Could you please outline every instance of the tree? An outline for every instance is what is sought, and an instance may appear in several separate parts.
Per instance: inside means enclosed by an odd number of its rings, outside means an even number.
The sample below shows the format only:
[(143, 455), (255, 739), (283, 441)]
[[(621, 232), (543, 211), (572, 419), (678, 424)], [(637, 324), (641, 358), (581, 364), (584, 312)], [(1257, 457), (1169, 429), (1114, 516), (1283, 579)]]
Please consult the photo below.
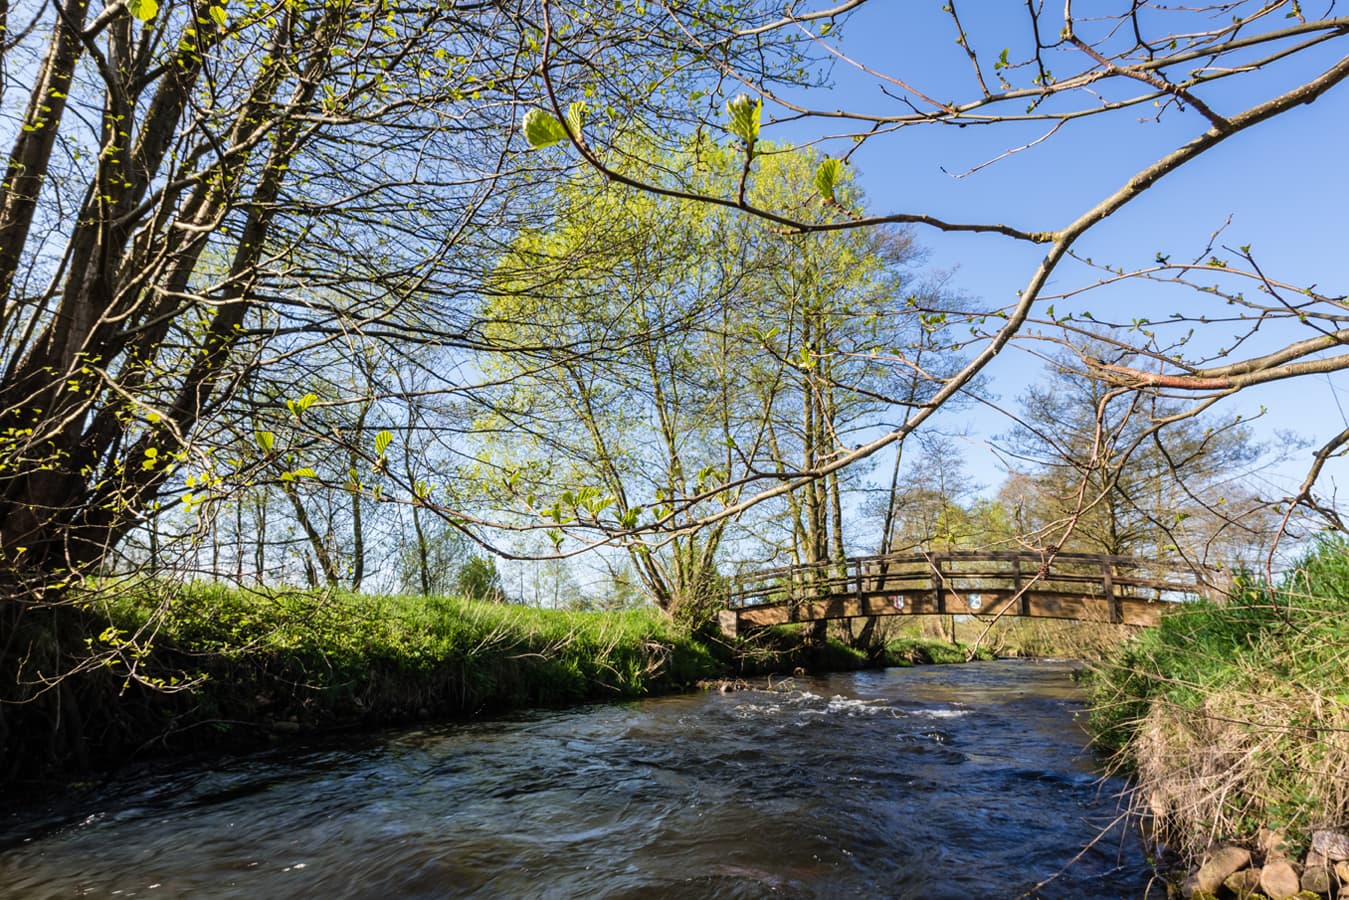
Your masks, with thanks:
[[(1252, 561), (1276, 528), (1269, 503), (1250, 490), (1251, 474), (1268, 464), (1268, 454), (1241, 419), (1214, 424), (1212, 417), (1194, 418), (1177, 402), (1116, 388), (1088, 377), (1076, 355), (1058, 354), (1048, 378), (1025, 391), (1016, 428), (1005, 437), (1005, 451), (1013, 472), (1001, 494), (1022, 539), (1040, 545), (1081, 552), (1144, 556), (1163, 564), (1176, 560), (1197, 569)], [(1125, 356), (1122, 364), (1137, 365)]]
[[(882, 552), (902, 554), (937, 552), (959, 549), (993, 549), (1007, 544), (1012, 536), (1001, 505), (978, 496), (981, 488), (969, 475), (958, 443), (953, 437), (935, 432), (928, 432), (918, 437), (918, 453), (898, 481), (889, 512), (889, 542)], [(888, 516), (882, 507), (880, 517)]]
[[(665, 609), (701, 609), (718, 591), (717, 555), (732, 519), (690, 528), (701, 503), (733, 504), (747, 487), (805, 469), (849, 447), (855, 434), (898, 403), (917, 403), (910, 384), (900, 396), (892, 389), (889, 359), (917, 336), (927, 336), (905, 267), (915, 253), (904, 233), (781, 236), (757, 222), (694, 203), (669, 200), (601, 183), (587, 175), (560, 188), (547, 226), (522, 232), (500, 264), (484, 318), (493, 344), (517, 346), (517, 353), (485, 359), (480, 365), (502, 384), (482, 430), (517, 436), (507, 447), (495, 441), (484, 449), (493, 473), (506, 472), (503, 485), (540, 527), (549, 527), (559, 550), (566, 534), (617, 532), (648, 592)], [(796, 559), (817, 562), (844, 557), (842, 479), (837, 475), (786, 496), (790, 548)], [(722, 147), (696, 142), (661, 163), (668, 171), (692, 171), (710, 182), (735, 179), (734, 159)], [(809, 170), (810, 158), (784, 150), (766, 164), (757, 192), (790, 192)], [(839, 196), (855, 191), (840, 181)]]
[[(117, 0), (101, 7), (78, 0), (18, 0), (0, 15), (0, 83), (6, 103), (0, 138), (7, 145), (0, 194), (0, 673), (0, 751), (7, 753), (17, 736), (48, 753), (63, 752), (47, 732), (78, 713), (61, 676), (118, 656), (83, 632), (94, 577), (130, 534), (147, 533), (151, 560), (162, 557), (163, 525), (196, 526), (200, 513), (251, 497), (267, 502), (266, 484), (291, 486), (288, 517), (309, 516), (311, 553), (330, 538), (318, 510), (362, 516), (369, 502), (398, 501), (451, 518), (453, 496), (422, 497), (390, 461), (385, 386), (326, 398), (325, 431), (316, 428), (320, 408), (301, 408), (335, 354), (357, 362), (372, 347), (411, 371), (430, 370), (441, 395), (464, 387), (449, 356), (486, 348), (471, 303), (505, 237), (518, 227), (553, 170), (517, 155), (522, 106), (539, 100), (540, 2), (389, 4), (376, 0), (306, 3)], [(610, 80), (616, 86), (632, 71), (666, 71), (662, 89), (684, 90), (689, 78), (668, 60), (668, 34), (630, 9), (587, 9), (565, 29), (581, 57), (620, 48), (627, 67)], [(258, 571), (275, 571), (273, 507), (264, 502), (267, 520), (255, 523)], [(36, 726), (9, 728), (9, 703), (37, 698), (49, 711), (28, 711)], [(324, 466), (357, 468), (355, 478), (321, 481)], [(286, 387), (270, 396), (259, 384), (270, 374)], [(590, 119), (593, 128), (620, 117), (601, 108)], [(336, 554), (318, 571), (343, 575)], [(362, 555), (353, 547), (353, 581)]]
[(493, 559), (476, 556), (472, 556), (458, 567), (455, 580), (455, 589), (462, 597), (482, 601), (501, 603), (506, 599), (500, 575)]
[[(964, 18), (952, 3), (937, 17), (926, 8), (852, 0), (844, 3), (795, 5), (777, 14), (752, 6), (737, 23), (708, 23), (695, 10), (671, 5), (652, 15), (685, 25), (681, 51), (708, 67), (712, 88), (695, 104), (703, 132), (727, 134), (742, 152), (742, 178), (723, 189), (653, 177), (650, 160), (620, 151), (601, 134), (557, 125), (571, 94), (550, 83), (548, 104), (536, 112), (535, 146), (567, 141), (571, 153), (618, 183), (752, 213), (784, 231), (803, 234), (900, 224), (1039, 247), (1014, 304), (969, 321), (976, 329), (968, 363), (902, 426), (703, 518), (737, 516), (748, 505), (799, 490), (915, 433), (1017, 340), (1050, 337), (1070, 343), (1082, 335), (1084, 293), (1130, 281), (1194, 289), (1192, 306), (1161, 323), (1147, 317), (1097, 316), (1121, 328), (1122, 339), (1144, 366), (1104, 362), (1086, 367), (1092, 378), (1142, 394), (1186, 396), (1190, 416), (1255, 385), (1349, 368), (1342, 301), (1335, 294), (1267, 276), (1247, 245), (1217, 255), (1213, 246), (1187, 260), (1164, 249), (1145, 267), (1095, 262), (1078, 249), (1112, 217), (1246, 131), (1276, 129), (1279, 119), (1326, 96), (1349, 76), (1349, 24), (1342, 17), (1309, 18), (1294, 0), (1158, 8), (1122, 2), (1083, 17), (1074, 3)], [(1068, 133), (1088, 129), (1108, 142), (1144, 112), (1144, 120), (1176, 122), (1177, 137), (1079, 201), (1064, 219), (1037, 222), (1033, 209), (991, 209), (983, 216), (960, 221), (923, 209), (877, 214), (851, 207), (834, 192), (839, 174), (850, 159), (869, 155), (895, 165), (902, 157), (878, 146), (937, 127), (975, 145), (984, 160), (965, 175), (1053, 146)], [(770, 137), (779, 129), (829, 149), (811, 180), (817, 203), (767, 203), (752, 191)], [(850, 81), (868, 80), (880, 90), (839, 94), (778, 89), (773, 80), (812, 56), (834, 60)], [(907, 42), (905, 53), (888, 46), (884, 62), (853, 56), (847, 34), (866, 30), (882, 11), (894, 18), (885, 31)], [(1349, 428), (1322, 446), (1293, 502), (1319, 510), (1337, 524), (1335, 510), (1312, 495), (1317, 474), (1349, 440)], [(545, 77), (565, 76), (575, 69), (567, 38), (544, 16)], [(725, 61), (744, 47), (787, 47), (797, 51), (789, 63), (767, 52), (752, 65)], [(1226, 354), (1258, 332), (1264, 346), (1231, 360)], [(888, 71), (892, 59), (919, 59), (915, 71)], [(1206, 340), (1191, 342), (1186, 334), (1193, 325), (1206, 331)], [(612, 102), (602, 85), (595, 91), (599, 102)], [(1082, 273), (1084, 283), (1057, 286)], [(949, 47), (944, 59), (929, 48)]]

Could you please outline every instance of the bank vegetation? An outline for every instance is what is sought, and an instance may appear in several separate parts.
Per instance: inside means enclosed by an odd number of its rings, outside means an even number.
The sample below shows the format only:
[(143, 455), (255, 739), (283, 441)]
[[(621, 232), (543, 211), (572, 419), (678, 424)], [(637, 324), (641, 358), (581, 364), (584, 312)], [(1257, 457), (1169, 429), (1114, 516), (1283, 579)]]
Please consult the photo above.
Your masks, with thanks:
[(1194, 860), (1222, 841), (1259, 848), (1261, 828), (1280, 833), (1290, 854), (1306, 850), (1316, 829), (1339, 829), (1349, 823), (1349, 576), (1349, 546), (1342, 540), (1326, 540), (1313, 549), (1292, 572), (1273, 585), (1257, 579), (1245, 580), (1224, 603), (1196, 602), (1164, 618), (1161, 626), (1125, 642), (1100, 667), (1092, 683), (1094, 708), (1089, 722), (1099, 743), (1112, 752), (1115, 766), (1133, 775), (1134, 803), (1158, 841)]

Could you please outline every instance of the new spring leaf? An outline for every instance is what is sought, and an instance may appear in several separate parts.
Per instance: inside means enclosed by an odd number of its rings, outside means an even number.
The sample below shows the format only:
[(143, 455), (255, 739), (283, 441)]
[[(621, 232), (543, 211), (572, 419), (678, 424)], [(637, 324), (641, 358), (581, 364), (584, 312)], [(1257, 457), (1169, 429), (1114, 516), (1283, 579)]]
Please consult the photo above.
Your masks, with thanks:
[[(534, 108), (527, 112), (523, 121), (523, 129), (526, 140), (532, 148), (537, 149), (550, 146), (566, 139), (568, 135), (565, 126), (554, 116), (545, 110)], [(575, 103), (572, 110), (576, 109)], [(583, 111), (577, 115), (583, 115)]]
[(393, 439), (390, 431), (386, 430), (381, 430), (376, 436), (374, 443), (375, 453), (382, 457)]
[(143, 22), (147, 22), (151, 20), (156, 16), (159, 7), (156, 0), (128, 0), (127, 9), (136, 19)]
[(316, 394), (312, 393), (308, 393), (297, 400), (287, 400), (286, 405), (290, 412), (298, 419), (302, 417), (303, 413), (315, 403), (318, 398)]
[(832, 202), (836, 201), (835, 190), (839, 182), (839, 177), (842, 165), (838, 159), (826, 158), (818, 165), (814, 178), (814, 185), (818, 193), (826, 200)]
[(727, 111), (730, 118), (729, 130), (744, 142), (751, 147), (758, 139), (760, 128), (762, 100), (752, 100), (744, 93), (727, 102)]
[(585, 101), (577, 101), (570, 104), (566, 117), (567, 126), (573, 136), (580, 137), (585, 118), (588, 111), (588, 106)]

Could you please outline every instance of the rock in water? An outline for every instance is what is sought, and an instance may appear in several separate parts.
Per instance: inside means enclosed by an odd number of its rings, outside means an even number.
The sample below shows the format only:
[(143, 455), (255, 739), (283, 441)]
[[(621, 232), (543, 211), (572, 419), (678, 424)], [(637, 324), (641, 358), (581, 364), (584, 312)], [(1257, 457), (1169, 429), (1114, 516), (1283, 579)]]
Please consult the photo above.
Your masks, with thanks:
[(1296, 895), (1300, 889), (1300, 883), (1297, 873), (1288, 861), (1280, 859), (1268, 862), (1263, 868), (1261, 872), (1260, 884), (1263, 891), (1271, 900), (1285, 900)]
[(1221, 848), (1211, 855), (1198, 871), (1198, 888), (1209, 893), (1215, 893), (1222, 887), (1229, 876), (1249, 865), (1252, 853), (1241, 847), (1227, 846)]
[(1322, 854), (1331, 860), (1340, 861), (1349, 859), (1349, 836), (1341, 831), (1327, 829), (1313, 832), (1311, 849), (1315, 852)]

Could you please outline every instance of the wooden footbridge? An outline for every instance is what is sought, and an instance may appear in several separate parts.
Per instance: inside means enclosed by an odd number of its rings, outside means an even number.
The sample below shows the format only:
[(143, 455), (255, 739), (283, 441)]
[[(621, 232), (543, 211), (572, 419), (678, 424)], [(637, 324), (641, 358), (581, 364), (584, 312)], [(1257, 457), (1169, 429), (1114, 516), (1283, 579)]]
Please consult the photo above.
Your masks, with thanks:
[(759, 571), (740, 576), (731, 582), (726, 609), (720, 613), (720, 628), (731, 637), (767, 625), (874, 616), (948, 614), (1040, 617), (1155, 627), (1164, 611), (1178, 603), (1209, 592), (1197, 573), (1181, 571), (1139, 558), (1087, 554), (1004, 551), (954, 551), (938, 553), (857, 557), (848, 560)]

